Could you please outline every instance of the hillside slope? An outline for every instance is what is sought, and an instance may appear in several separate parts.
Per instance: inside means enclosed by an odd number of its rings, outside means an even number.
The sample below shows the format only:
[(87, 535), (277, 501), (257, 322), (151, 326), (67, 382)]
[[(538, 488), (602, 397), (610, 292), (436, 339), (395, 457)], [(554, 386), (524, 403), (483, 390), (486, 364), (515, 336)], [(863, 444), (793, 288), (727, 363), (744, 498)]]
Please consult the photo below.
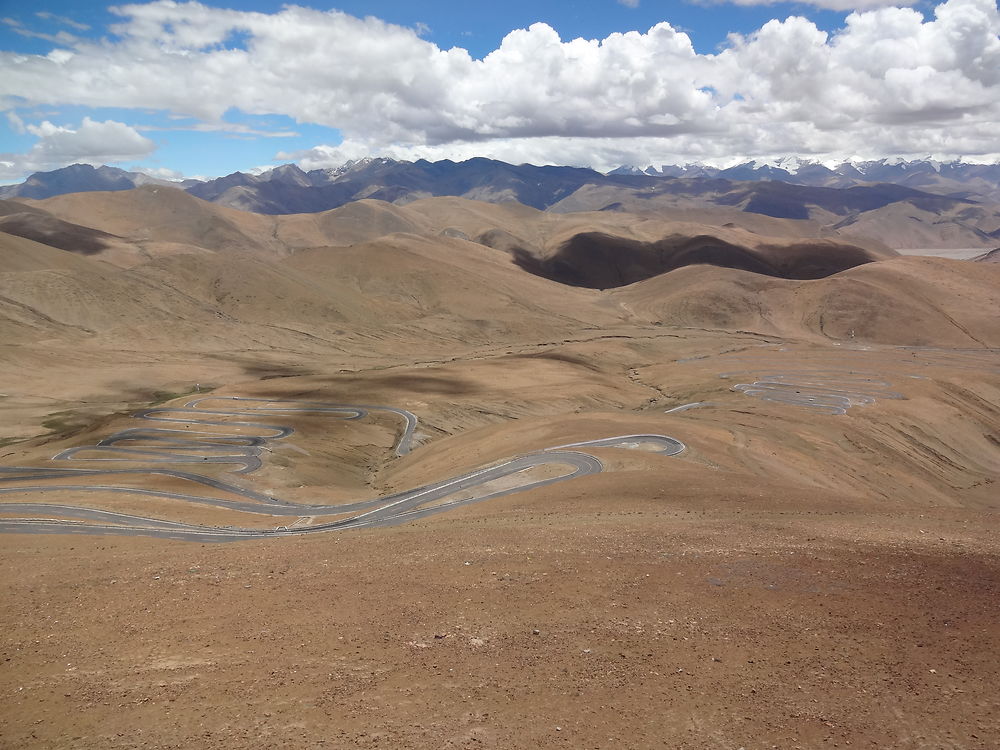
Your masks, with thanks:
[(933, 258), (905, 257), (867, 264), (822, 279), (807, 281), (783, 280), (744, 271), (692, 266), (612, 291), (611, 297), (639, 319), (664, 325), (751, 331), (793, 338), (827, 339), (913, 346), (1000, 347), (1000, 332), (995, 311), (1000, 308), (1000, 270), (973, 263)]

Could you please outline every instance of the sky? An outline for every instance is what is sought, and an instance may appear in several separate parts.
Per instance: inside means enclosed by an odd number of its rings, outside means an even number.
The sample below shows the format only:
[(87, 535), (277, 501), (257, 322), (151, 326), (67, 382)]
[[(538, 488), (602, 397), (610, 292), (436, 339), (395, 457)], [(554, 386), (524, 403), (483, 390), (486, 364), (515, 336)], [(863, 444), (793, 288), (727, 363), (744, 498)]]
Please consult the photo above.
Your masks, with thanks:
[(218, 176), (294, 162), (305, 169), (328, 168), (365, 156), (462, 160), (480, 155), (515, 163), (566, 164), (607, 170), (623, 164), (729, 164), (791, 157), (828, 162), (896, 157), (1000, 162), (1000, 16), (995, 0), (806, 0), (798, 3), (769, 0), (507, 0), (503, 2), (382, 0), (286, 4), (264, 0), (221, 0), (199, 3), (170, 0), (114, 5), (88, 0), (0, 0), (0, 183), (20, 182), (29, 174), (77, 163), (108, 164), (170, 178)]

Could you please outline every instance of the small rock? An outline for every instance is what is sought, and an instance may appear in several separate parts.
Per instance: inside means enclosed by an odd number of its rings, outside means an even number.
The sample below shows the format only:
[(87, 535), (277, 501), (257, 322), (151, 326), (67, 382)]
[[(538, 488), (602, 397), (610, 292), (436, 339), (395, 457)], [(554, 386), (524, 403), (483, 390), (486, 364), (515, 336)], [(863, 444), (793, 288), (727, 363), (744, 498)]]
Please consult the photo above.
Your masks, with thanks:
[(538, 635), (540, 634), (540, 630), (537, 628), (536, 628), (532, 630), (532, 634), (534, 635)]

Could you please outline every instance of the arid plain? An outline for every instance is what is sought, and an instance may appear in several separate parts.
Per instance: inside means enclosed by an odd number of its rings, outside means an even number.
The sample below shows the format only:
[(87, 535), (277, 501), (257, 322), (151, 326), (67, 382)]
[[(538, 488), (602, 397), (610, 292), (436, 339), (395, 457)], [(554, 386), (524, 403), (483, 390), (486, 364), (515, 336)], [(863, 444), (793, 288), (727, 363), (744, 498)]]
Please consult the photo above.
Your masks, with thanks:
[[(263, 216), (208, 203), (173, 189), (149, 186), (133, 190), (1, 202), (0, 250), (0, 466), (33, 468), (130, 469), (165, 465), (101, 452), (52, 457), (149, 424), (136, 410), (182, 408), (194, 399), (238, 396), (279, 410), (255, 419), (295, 430), (262, 446), (258, 470), (236, 475), (231, 461), (204, 461), (200, 475), (295, 504), (332, 505), (390, 496), (550, 448), (617, 436), (664, 434), (686, 448), (669, 457), (632, 444), (578, 449), (600, 460), (603, 471), (548, 484), (566, 468), (540, 466), (499, 479), (485, 489), (508, 494), (472, 504), (476, 490), (456, 490), (454, 508), (396, 525), (287, 534), (223, 543), (84, 531), (88, 523), (57, 509), (30, 516), (66, 521), (60, 528), (14, 524), (23, 503), (81, 507), (215, 528), (299, 530), (350, 516), (333, 512), (277, 517), (162, 495), (191, 492), (190, 482), (170, 473), (3, 475), (3, 536), (1, 747), (764, 748), (995, 748), (1000, 737), (1000, 523), (1000, 264), (896, 254), (884, 227), (876, 240), (822, 226), (713, 207), (560, 213), (453, 198), (429, 198), (404, 205), (363, 200), (319, 214)], [(411, 451), (399, 453), (399, 415), (370, 411), (361, 419), (280, 410), (285, 400), (389, 406), (417, 415)], [(210, 431), (231, 436), (257, 434), (222, 414)]]

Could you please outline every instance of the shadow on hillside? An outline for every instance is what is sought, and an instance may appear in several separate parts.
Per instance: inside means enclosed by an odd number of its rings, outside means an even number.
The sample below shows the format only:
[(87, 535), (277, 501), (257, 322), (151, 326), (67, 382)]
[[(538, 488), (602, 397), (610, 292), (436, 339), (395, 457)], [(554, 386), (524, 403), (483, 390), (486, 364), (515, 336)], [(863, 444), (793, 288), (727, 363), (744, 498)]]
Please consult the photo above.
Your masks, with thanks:
[[(480, 391), (479, 385), (448, 372), (434, 368), (423, 368), (418, 371), (405, 372), (376, 370), (358, 373), (335, 370), (324, 372), (312, 367), (261, 361), (245, 357), (216, 355), (220, 359), (237, 364), (245, 374), (262, 382), (254, 385), (253, 392), (263, 396), (290, 398), (293, 391), (314, 392), (318, 399), (348, 403), (369, 400), (368, 394), (394, 400), (394, 394), (465, 395)], [(294, 378), (294, 383), (284, 382)]]
[(109, 247), (112, 241), (120, 239), (114, 235), (87, 227), (66, 222), (44, 213), (23, 212), (6, 215), (0, 218), (0, 231), (63, 250), (83, 255), (94, 255)]
[(806, 241), (783, 247), (761, 247), (753, 249), (733, 244), (709, 235), (668, 237), (655, 242), (646, 242), (595, 232), (584, 232), (571, 237), (550, 257), (540, 258), (522, 249), (513, 251), (515, 263), (529, 272), (567, 285), (600, 289), (621, 287), (689, 265), (713, 265), (780, 278), (802, 280), (823, 278), (877, 259), (863, 248), (847, 245), (813, 244)]
[[(597, 365), (589, 358), (564, 352), (554, 351), (545, 351), (536, 353), (511, 355), (511, 358), (517, 359), (534, 360), (543, 360), (554, 361), (585, 369), (594, 372), (599, 372), (603, 369)], [(495, 364), (502, 364), (501, 361)]]

